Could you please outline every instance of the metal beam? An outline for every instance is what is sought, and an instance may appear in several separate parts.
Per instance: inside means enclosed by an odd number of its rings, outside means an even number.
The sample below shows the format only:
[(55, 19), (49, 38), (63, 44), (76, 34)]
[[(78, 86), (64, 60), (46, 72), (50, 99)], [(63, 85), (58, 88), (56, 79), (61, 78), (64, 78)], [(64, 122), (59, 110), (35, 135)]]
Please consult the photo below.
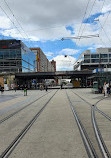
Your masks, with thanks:
[(87, 38), (99, 37), (99, 34), (94, 34), (96, 35), (90, 35), (82, 36), (70, 37), (64, 37), (60, 40), (64, 41), (63, 40), (76, 39), (80, 39), (78, 40), (82, 39)]

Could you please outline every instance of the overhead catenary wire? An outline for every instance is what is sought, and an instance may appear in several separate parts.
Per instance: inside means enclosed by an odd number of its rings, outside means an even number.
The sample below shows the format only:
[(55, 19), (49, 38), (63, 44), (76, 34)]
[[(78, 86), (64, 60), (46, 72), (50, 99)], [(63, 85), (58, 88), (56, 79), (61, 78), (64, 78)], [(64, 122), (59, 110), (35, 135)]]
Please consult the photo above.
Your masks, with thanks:
[(1, 11), (2, 10), (7, 17), (15, 27), (23, 39), (25, 38), (23, 36), (17, 27), (12, 20), (5, 11), (0, 4)]
[[(110, 14), (110, 11), (109, 11), (106, 17), (106, 19), (105, 19), (103, 24), (102, 25), (99, 19), (98, 20), (101, 27), (101, 29), (99, 31), (99, 37), (101, 41), (103, 44), (104, 45), (106, 46), (106, 44), (105, 44), (100, 36), (100, 35), (102, 31), (103, 30), (106, 36), (110, 43), (111, 43), (111, 41), (104, 28), (105, 25), (108, 18)], [(101, 13), (104, 6), (105, 2), (105, 0), (104, 0), (102, 6), (101, 11)]]
[[(28, 39), (29, 39), (30, 42), (30, 39), (29, 38), (25, 31), (18, 20), (14, 14), (12, 10), (6, 1), (7, 0), (4, 0), (5, 3), (8, 8), (17, 22), (18, 23), (20, 27), (23, 31), (27, 38)], [(13, 24), (14, 24), (14, 23), (13, 22)]]
[(15, 16), (12, 10), (6, 1), (7, 0), (4, 0), (5, 3), (12, 14), (13, 16), (16, 20), (19, 25), (24, 32), (25, 33), (24, 29), (23, 28)]
[(107, 34), (105, 30), (100, 21), (99, 20), (100, 25), (106, 36), (110, 43), (111, 45), (111, 40)]
[(54, 28), (54, 29), (64, 26), (62, 25), (49, 27), (41, 28), (34, 30), (26, 31), (25, 33), (25, 31), (16, 17), (13, 12), (11, 8), (6, 1), (7, 0), (4, 0), (5, 3), (12, 14), (13, 16), (16, 20), (19, 25), (27, 37), (28, 39), (28, 34), (27, 36), (26, 32), (34, 32), (47, 29), (52, 28), (50, 29)]
[(106, 45), (100, 36), (99, 35), (99, 39), (102, 44), (106, 47)]
[[(109, 11), (106, 17), (106, 19), (105, 19), (103, 24), (102, 25), (99, 19), (98, 20), (101, 27), (101, 29), (99, 31), (99, 38), (102, 31), (103, 30), (106, 36), (110, 43), (111, 43), (111, 41), (109, 37), (104, 28), (105, 25), (108, 18), (110, 14), (110, 11)], [(104, 6), (105, 2), (105, 0), (103, 2), (103, 4), (101, 9), (101, 13)], [(106, 45), (100, 37), (101, 42), (102, 40), (103, 45), (105, 45), (106, 47)]]
[(83, 21), (84, 21), (87, 11), (90, 0), (88, 0), (88, 2), (86, 6), (85, 12), (83, 16), (81, 24), (79, 29), (78, 36), (79, 36), (81, 28), (82, 28)]
[(100, 13), (101, 11), (102, 13), (103, 6), (104, 8), (105, 1), (106, 0), (104, 0), (102, 5)]
[[(111, 12), (109, 11), (105, 20), (104, 19), (104, 23), (103, 23), (101, 28), (99, 32), (99, 35), (101, 33), (102, 29), (105, 25), (108, 18)], [(99, 21), (100, 23), (100, 20)]]
[[(100, 36), (100, 31), (99, 33), (99, 37), (100, 41), (104, 44), (103, 45), (107, 46), (106, 45), (103, 41)], [(92, 6), (92, 8), (89, 15), (89, 17), (95, 4), (96, 0), (95, 0)], [(106, 0), (104, 0), (101, 8), (101, 13), (103, 8), (104, 7), (105, 1)], [(110, 13), (107, 15), (107, 16), (106, 20), (105, 20), (103, 25), (104, 26), (108, 17)], [(87, 24), (85, 24), (81, 34), (81, 36), (84, 30), (86, 25)], [(108, 36), (105, 31), (105, 30), (104, 31), (105, 33), (109, 41), (110, 41), (110, 40)], [(87, 23), (88, 19), (87, 17), (86, 23)], [(103, 27), (102, 28), (104, 29)], [(102, 30), (103, 29), (101, 29), (101, 30)]]
[[(88, 17), (91, 17), (90, 16), (92, 11), (95, 4), (96, 0), (94, 0), (93, 4)], [(87, 18), (86, 22), (80, 35), (81, 37), (82, 35), (84, 30), (86, 26), (87, 21), (88, 23), (88, 18)]]

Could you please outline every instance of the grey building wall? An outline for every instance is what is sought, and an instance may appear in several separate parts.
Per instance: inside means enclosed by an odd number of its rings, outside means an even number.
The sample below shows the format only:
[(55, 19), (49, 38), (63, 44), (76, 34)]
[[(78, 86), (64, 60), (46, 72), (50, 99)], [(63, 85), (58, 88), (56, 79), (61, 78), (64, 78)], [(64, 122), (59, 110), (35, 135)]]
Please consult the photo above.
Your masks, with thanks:
[(83, 70), (87, 69), (92, 70), (96, 68), (102, 68), (109, 67), (110, 69), (111, 65), (111, 48), (97, 48), (96, 51), (96, 53), (90, 53), (90, 51), (86, 50), (84, 53), (84, 57), (80, 62), (76, 62), (75, 67), (74, 65), (74, 70), (79, 70), (77, 69), (82, 70)]

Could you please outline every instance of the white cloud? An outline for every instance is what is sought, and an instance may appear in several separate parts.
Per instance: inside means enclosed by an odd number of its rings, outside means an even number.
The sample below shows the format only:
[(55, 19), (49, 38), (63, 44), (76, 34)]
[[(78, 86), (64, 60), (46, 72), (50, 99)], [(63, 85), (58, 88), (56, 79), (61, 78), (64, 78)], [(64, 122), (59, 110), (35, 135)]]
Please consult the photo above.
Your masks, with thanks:
[[(19, 30), (23, 32), (20, 27), (17, 23), (14, 17), (15, 16), (18, 20), (24, 29), (28, 34), (29, 38), (31, 38), (31, 40), (52, 40), (59, 39), (66, 36), (71, 36), (71, 31), (67, 30), (66, 30), (65, 26), (77, 23), (81, 24), (80, 23), (81, 21), (86, 8), (87, 2), (87, 0), (80, 0), (76, 1), (72, 0), (64, 0), (64, 4), (62, 0), (32, 0), (34, 1), (28, 0), (21, 0), (17, 1), (13, 0), (6, 0), (6, 1), (12, 10), (14, 14), (15, 15), (13, 16), (6, 5), (4, 1), (5, 0), (1, 0), (1, 5), (5, 11), (12, 20), (14, 24), (18, 27)], [(10, 36), (14, 37), (22, 37), (20, 36), (19, 36), (17, 31), (13, 30), (14, 28), (15, 30), (14, 25), (11, 30), (7, 30), (4, 34), (5, 35), (9, 35), (8, 31), (9, 33), (10, 31)], [(100, 6), (102, 6), (103, 1), (96, 1), (95, 6), (92, 13), (95, 13), (99, 11), (98, 8), (100, 8)], [(88, 15), (92, 6), (94, 0), (90, 0), (89, 6), (88, 8), (87, 15)], [(6, 19), (6, 15), (4, 15), (3, 11), (0, 11), (0, 15), (4, 18), (5, 17)], [(51, 30), (51, 27), (58, 26), (58, 25), (62, 27), (52, 28)], [(49, 27), (49, 29), (44, 29), (43, 31), (42, 28)], [(35, 31), (32, 30), (36, 30), (40, 28), (41, 30)], [(10, 24), (5, 24), (7, 29), (8, 25)], [(4, 23), (4, 20), (1, 21)], [(10, 25), (12, 25), (11, 22)]]
[(56, 62), (56, 67), (57, 71), (66, 71), (67, 70), (68, 71), (73, 70), (73, 67), (76, 60), (76, 58), (69, 56), (65, 57), (64, 55), (58, 55), (60, 56), (55, 56), (57, 57), (53, 58)]
[(10, 29), (11, 26), (10, 21), (10, 20), (5, 17), (1, 16), (0, 17), (0, 28), (3, 29)]
[[(94, 48), (101, 47), (110, 47), (111, 45), (111, 39), (110, 37), (111, 31), (110, 27), (111, 29), (111, 13), (109, 12), (103, 15), (99, 16), (99, 21), (94, 24), (90, 23), (92, 24), (86, 23), (82, 24), (82, 28), (80, 34), (78, 34), (83, 36), (90, 35), (94, 35), (99, 34), (99, 37), (87, 38), (86, 38), (79, 40), (72, 40), (79, 46), (83, 46), (81, 47), (87, 46), (91, 47), (93, 46)], [(75, 24), (77, 25), (74, 25), (75, 32), (75, 36), (77, 36), (79, 31), (79, 24)], [(104, 30), (102, 29), (101, 25), (103, 26)], [(104, 26), (103, 25), (106, 20), (106, 22)]]
[(71, 49), (69, 48), (65, 48), (67, 49), (63, 49), (57, 53), (60, 55), (70, 55), (68, 56), (73, 55), (74, 55), (78, 53), (80, 50)]
[(59, 51), (54, 53), (55, 52), (45, 52), (45, 55), (51, 57), (52, 56), (53, 57), (57, 55), (60, 55), (58, 56), (62, 55), (73, 56), (77, 54), (78, 53), (80, 53), (80, 50), (73, 49), (67, 48), (65, 49), (63, 49)]
[(49, 57), (53, 57), (54, 55), (55, 54), (51, 52), (48, 52), (44, 54)]
[[(84, 15), (87, 3), (87, 0), (80, 0), (76, 1), (72, 0), (64, 0), (64, 4), (62, 0), (32, 0), (34, 1), (28, 0), (21, 0), (17, 1), (13, 0), (6, 0), (6, 1), (12, 10), (14, 14), (15, 15), (13, 16), (6, 5), (4, 1), (5, 0), (1, 0), (1, 5), (7, 14), (11, 19), (13, 23), (13, 25), (3, 12), (4, 11), (0, 10), (0, 28), (2, 29), (1, 33), (5, 36), (10, 36), (10, 37), (23, 39), (23, 36), (27, 41), (27, 37), (16, 21), (14, 17), (14, 16), (16, 17), (19, 22), (28, 35), (29, 39), (33, 41), (39, 41), (53, 40), (60, 39), (63, 37), (68, 37), (72, 36), (71, 31), (66, 29), (66, 26), (70, 25), (74, 28), (74, 32), (75, 32), (74, 36), (77, 36), (83, 16)], [(94, 45), (98, 47), (99, 46), (104, 46), (99, 38), (92, 38), (90, 39), (83, 39), (78, 42), (74, 40), (79, 46), (90, 46)], [(83, 31), (83, 35), (96, 34), (99, 32), (100, 26), (98, 21), (98, 24), (84, 24), (82, 25), (82, 29), (83, 29), (85, 25), (85, 30)], [(107, 16), (107, 12), (111, 10), (111, 4), (110, 0), (106, 0), (104, 4), (102, 11), (102, 13), (106, 13), (105, 15), (101, 15), (99, 18), (102, 25)], [(99, 1), (96, 1), (91, 13), (92, 14), (100, 13), (103, 2), (98, 0)], [(111, 25), (110, 21), (111, 17), (111, 14), (110, 14), (104, 29), (105, 29), (108, 35), (110, 35), (111, 33), (111, 28), (110, 30)], [(107, 46), (111, 45), (107, 38), (103, 31), (102, 31), (100, 36), (106, 44)], [(92, 7), (94, 0), (90, 0), (90, 1), (86, 15), (86, 17), (88, 17)], [(19, 29), (22, 35), (22, 37), (19, 33), (15, 28), (15, 26)]]

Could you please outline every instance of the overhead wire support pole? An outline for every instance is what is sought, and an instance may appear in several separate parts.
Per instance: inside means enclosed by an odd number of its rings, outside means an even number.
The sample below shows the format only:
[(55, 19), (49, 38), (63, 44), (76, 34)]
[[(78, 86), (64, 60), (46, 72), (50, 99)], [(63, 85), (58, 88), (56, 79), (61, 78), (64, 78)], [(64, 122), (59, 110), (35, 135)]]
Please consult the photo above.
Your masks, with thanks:
[(99, 37), (99, 34), (95, 34), (97, 35), (92, 35), (82, 36), (70, 37), (64, 37), (60, 40), (64, 41), (63, 40), (76, 39), (81, 39), (88, 38)]

